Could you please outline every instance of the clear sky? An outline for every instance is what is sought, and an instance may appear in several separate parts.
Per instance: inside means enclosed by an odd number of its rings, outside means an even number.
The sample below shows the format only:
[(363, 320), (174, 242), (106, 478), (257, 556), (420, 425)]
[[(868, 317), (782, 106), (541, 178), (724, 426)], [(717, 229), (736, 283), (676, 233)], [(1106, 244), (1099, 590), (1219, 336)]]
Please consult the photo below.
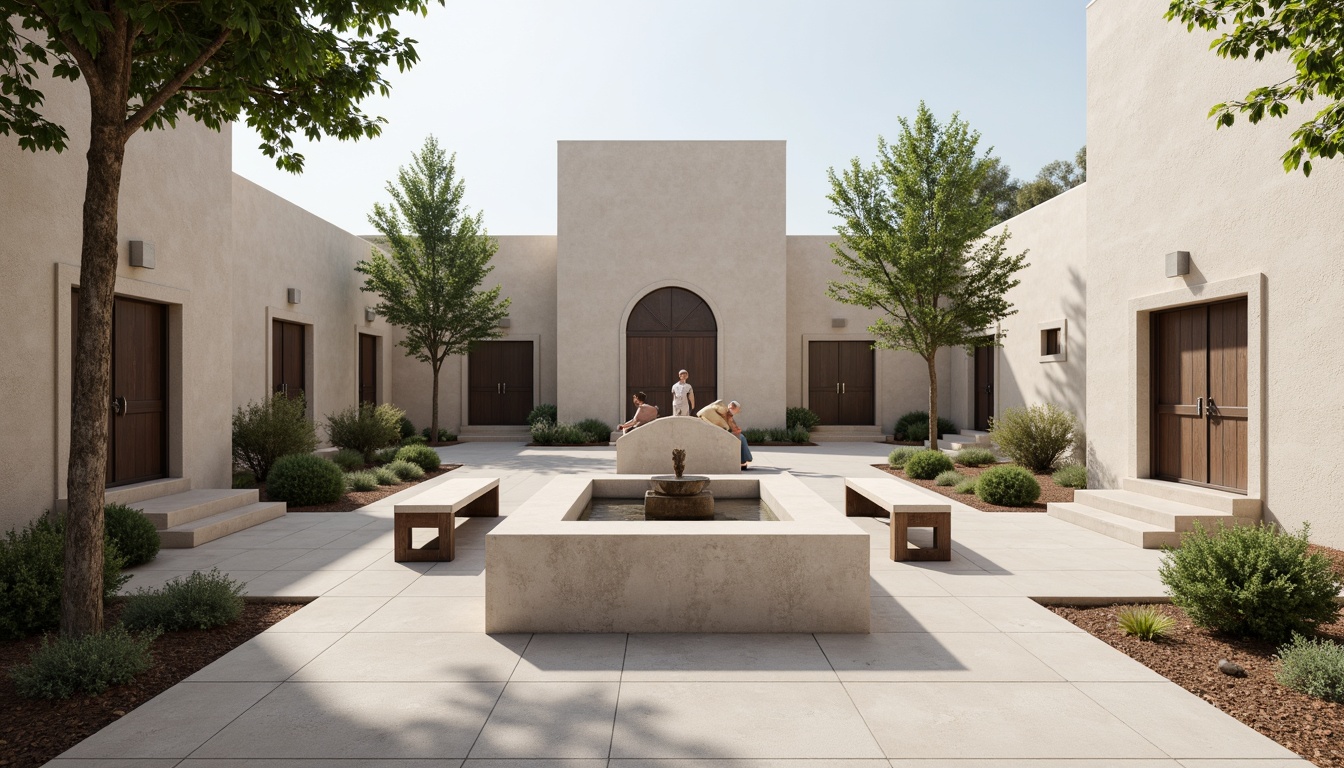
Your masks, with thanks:
[(1085, 13), (1083, 0), (477, 0), (449, 0), (447, 7), (434, 6), (427, 18), (407, 18), (397, 28), (419, 41), (420, 64), (407, 73), (392, 73), (393, 96), (366, 102), (366, 112), (389, 119), (381, 136), (371, 141), (301, 144), (307, 170), (299, 177), (280, 171), (257, 150), (257, 136), (243, 124), (233, 126), (234, 171), (351, 232), (372, 234), (367, 217), (374, 203), (388, 200), (384, 186), (430, 133), (457, 158), (471, 209), (484, 211), (486, 227), (495, 236), (556, 233), (556, 141), (571, 139), (782, 139), (787, 141), (787, 233), (829, 234), (835, 222), (828, 212), (826, 170), (856, 157), (872, 159), (878, 135), (895, 136), (898, 116), (911, 115), (922, 98), (942, 120), (957, 110), (1020, 178), (1030, 178), (1048, 161), (1071, 157), (1085, 142)]

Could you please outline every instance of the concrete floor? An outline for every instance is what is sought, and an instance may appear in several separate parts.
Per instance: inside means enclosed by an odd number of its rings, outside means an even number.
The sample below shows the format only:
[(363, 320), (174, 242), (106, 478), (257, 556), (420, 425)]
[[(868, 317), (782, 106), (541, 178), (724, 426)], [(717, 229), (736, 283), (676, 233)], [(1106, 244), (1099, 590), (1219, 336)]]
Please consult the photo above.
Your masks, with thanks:
[[(484, 536), (497, 520), (469, 519), (460, 522), (457, 559), (449, 563), (397, 564), (391, 558), (392, 497), (355, 513), (293, 514), (192, 550), (168, 551), (138, 570), (128, 588), (155, 586), (194, 569), (219, 568), (246, 582), (252, 595), (321, 596), (310, 605), (62, 755), (55, 766), (392, 766), (508, 768), (698, 768), (725, 764), (743, 768), (1047, 766), (1053, 768), (1272, 767), (1310, 764), (1039, 606), (1029, 597), (1123, 598), (1161, 595), (1157, 552), (1143, 551), (1040, 514), (989, 514), (954, 503), (952, 562), (899, 564), (888, 559), (885, 522), (856, 518), (872, 535), (871, 635), (484, 635)], [(500, 476), (502, 513), (507, 514), (559, 472), (613, 471), (613, 449), (532, 449), (513, 444), (472, 443), (440, 449), (446, 461), (465, 464), (452, 475)], [(854, 443), (756, 451), (758, 472), (790, 470), (841, 511), (844, 476), (875, 475), (885, 446)]]

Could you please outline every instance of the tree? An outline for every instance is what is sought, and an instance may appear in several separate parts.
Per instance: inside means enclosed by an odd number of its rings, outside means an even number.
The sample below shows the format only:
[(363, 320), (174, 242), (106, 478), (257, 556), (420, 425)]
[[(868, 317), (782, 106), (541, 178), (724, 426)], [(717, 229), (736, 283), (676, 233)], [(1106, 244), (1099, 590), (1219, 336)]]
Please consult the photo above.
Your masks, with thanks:
[(1013, 215), (1017, 215), (1051, 199), (1086, 181), (1086, 146), (1076, 153), (1074, 161), (1062, 160), (1053, 161), (1043, 166), (1034, 180), (1021, 185), (1017, 193)]
[(1281, 158), (1286, 173), (1299, 168), (1309, 177), (1312, 167), (1311, 158), (1333, 158), (1344, 149), (1344, 5), (1338, 0), (1172, 0), (1165, 18), (1185, 22), (1188, 30), (1223, 31), (1210, 47), (1222, 58), (1263, 60), (1266, 55), (1286, 52), (1296, 72), (1280, 82), (1252, 89), (1243, 100), (1233, 100), (1212, 106), (1208, 116), (1217, 118), (1216, 128), (1234, 125), (1237, 113), (1245, 115), (1251, 124), (1258, 124), (1266, 115), (1277, 118), (1287, 116), (1291, 100), (1301, 104), (1318, 99), (1322, 109), (1292, 132), (1293, 142)]
[(432, 370), (432, 412), (429, 438), (436, 444), (439, 433), (439, 377), (442, 364), (448, 355), (466, 354), (477, 341), (500, 337), (499, 322), (507, 315), (510, 299), (500, 299), (500, 286), (483, 291), (477, 289), (493, 268), (489, 263), (499, 247), (497, 241), (487, 235), (481, 211), (470, 217), (463, 205), (465, 182), (456, 178), (455, 155), (448, 158), (431, 135), (419, 153), (413, 154), (411, 166), (399, 168), (396, 184), (389, 182), (386, 189), (393, 199), (391, 206), (375, 205), (369, 220), (387, 240), (390, 256), (375, 248), (369, 260), (360, 262), (354, 269), (367, 277), (362, 290), (375, 294), (382, 300), (374, 309), (390, 323), (403, 329), (405, 336), (399, 343), (409, 356), (429, 364)]
[(1010, 168), (995, 157), (989, 157), (987, 161), (985, 180), (981, 187), (981, 194), (991, 199), (994, 206), (994, 222), (998, 223), (1016, 215), (1017, 198), (1023, 182), (1012, 178)]
[(850, 280), (828, 284), (828, 295), (841, 302), (883, 311), (884, 315), (867, 329), (876, 337), (875, 347), (915, 352), (926, 361), (929, 379), (929, 432), (932, 441), (937, 439), (938, 405), (936, 355), (942, 347), (997, 346), (998, 339), (984, 336), (984, 329), (1017, 312), (1004, 296), (1020, 282), (1013, 276), (1025, 266), (1025, 254), (1005, 255), (1009, 232), (986, 238), (985, 231), (995, 223), (994, 201), (980, 192), (993, 165), (989, 152), (976, 156), (979, 135), (955, 114), (942, 126), (922, 102), (912, 123), (902, 117), (898, 139), (890, 145), (879, 136), (877, 161), (866, 168), (856, 156), (842, 173), (829, 169), (831, 212), (844, 220), (836, 228), (840, 241), (832, 244), (836, 263)]
[(403, 70), (419, 60), (413, 42), (390, 26), (399, 11), (427, 12), (427, 0), (306, 1), (290, 3), (249, 0), (70, 2), (63, 0), (0, 0), (0, 103), (0, 133), (15, 136), (23, 149), (64, 151), (69, 141), (65, 128), (43, 116), (42, 79), (48, 76), (87, 83), (90, 110), (85, 199), (83, 203), (78, 339), (74, 354), (61, 620), (62, 635), (77, 636), (102, 629), (103, 500), (110, 391), (111, 318), (116, 274), (119, 194), (126, 143), (142, 130), (173, 127), (184, 115), (216, 130), (244, 114), (263, 139), (261, 149), (284, 169), (300, 172), (304, 157), (293, 150), (293, 134), (353, 139), (378, 135), (382, 118), (369, 118), (356, 106), (365, 97), (390, 90), (380, 71), (393, 61)]

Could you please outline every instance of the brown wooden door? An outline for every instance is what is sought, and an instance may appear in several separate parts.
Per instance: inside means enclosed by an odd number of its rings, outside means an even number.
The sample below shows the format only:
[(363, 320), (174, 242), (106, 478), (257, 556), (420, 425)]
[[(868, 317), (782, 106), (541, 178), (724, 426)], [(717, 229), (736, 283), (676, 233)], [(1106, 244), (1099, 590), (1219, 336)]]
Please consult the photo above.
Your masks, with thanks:
[(974, 359), (974, 430), (988, 431), (994, 414), (994, 364), (997, 346), (975, 347)]
[(809, 407), (819, 415), (821, 425), (873, 425), (875, 420), (875, 359), (871, 343), (864, 341), (810, 341), (808, 353), (808, 367)]
[(509, 426), (526, 425), (526, 418), (534, 406), (533, 379), (533, 350), (531, 341), (485, 341), (475, 345), (468, 355), (468, 423), (472, 425), (494, 425)]
[(671, 287), (656, 290), (646, 295), (633, 309), (627, 323), (626, 392), (620, 413), (633, 414), (630, 397), (640, 391), (646, 393), (648, 403), (657, 406), (660, 417), (672, 414), (671, 386), (678, 380), (678, 370), (688, 370), (697, 409), (718, 399), (717, 378), (717, 325), (712, 312), (704, 301), (692, 291)]
[(358, 398), (360, 403), (377, 404), (377, 354), (378, 340), (376, 336), (360, 333), (359, 337), (358, 382)]
[(305, 396), (306, 376), (306, 338), (305, 327), (300, 324), (274, 319), (273, 324), (272, 357), (272, 366), (273, 392), (281, 393), (291, 398), (296, 398)]
[(1247, 304), (1245, 298), (1232, 301), (1184, 308), (1154, 315), (1152, 326), (1153, 415), (1152, 419), (1154, 476), (1162, 479), (1243, 491), (1247, 489)]
[(840, 385), (839, 356), (835, 348), (836, 342), (820, 341), (811, 341), (809, 345), (808, 385), (809, 391), (808, 403), (810, 409), (817, 413), (820, 425), (834, 425), (840, 423)]
[(117, 297), (114, 301), (112, 329), (111, 400), (106, 485), (122, 485), (165, 477), (167, 473), (167, 308), (163, 305)]

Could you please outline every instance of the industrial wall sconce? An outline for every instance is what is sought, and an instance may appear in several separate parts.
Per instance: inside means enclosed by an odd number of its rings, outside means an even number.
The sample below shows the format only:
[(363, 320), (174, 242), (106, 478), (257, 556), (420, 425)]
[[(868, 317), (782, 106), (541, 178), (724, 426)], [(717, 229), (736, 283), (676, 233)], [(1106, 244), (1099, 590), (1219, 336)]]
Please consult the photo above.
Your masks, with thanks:
[(832, 318), (831, 325), (832, 328), (843, 328), (847, 326), (847, 318)]
[(289, 288), (287, 298), (289, 304), (297, 304), (301, 303), (301, 290), (297, 288)]
[(129, 258), (130, 266), (151, 269), (155, 268), (155, 247), (152, 241), (131, 240), (129, 243), (130, 259)]
[(1166, 277), (1176, 277), (1190, 274), (1190, 253), (1186, 251), (1177, 251), (1166, 254)]
[(511, 325), (511, 318), (506, 317), (499, 320), (497, 327), (502, 328), (509, 328)]
[(371, 307), (365, 307), (364, 314), (366, 322), (372, 322), (376, 319), (377, 315), (376, 310)]

